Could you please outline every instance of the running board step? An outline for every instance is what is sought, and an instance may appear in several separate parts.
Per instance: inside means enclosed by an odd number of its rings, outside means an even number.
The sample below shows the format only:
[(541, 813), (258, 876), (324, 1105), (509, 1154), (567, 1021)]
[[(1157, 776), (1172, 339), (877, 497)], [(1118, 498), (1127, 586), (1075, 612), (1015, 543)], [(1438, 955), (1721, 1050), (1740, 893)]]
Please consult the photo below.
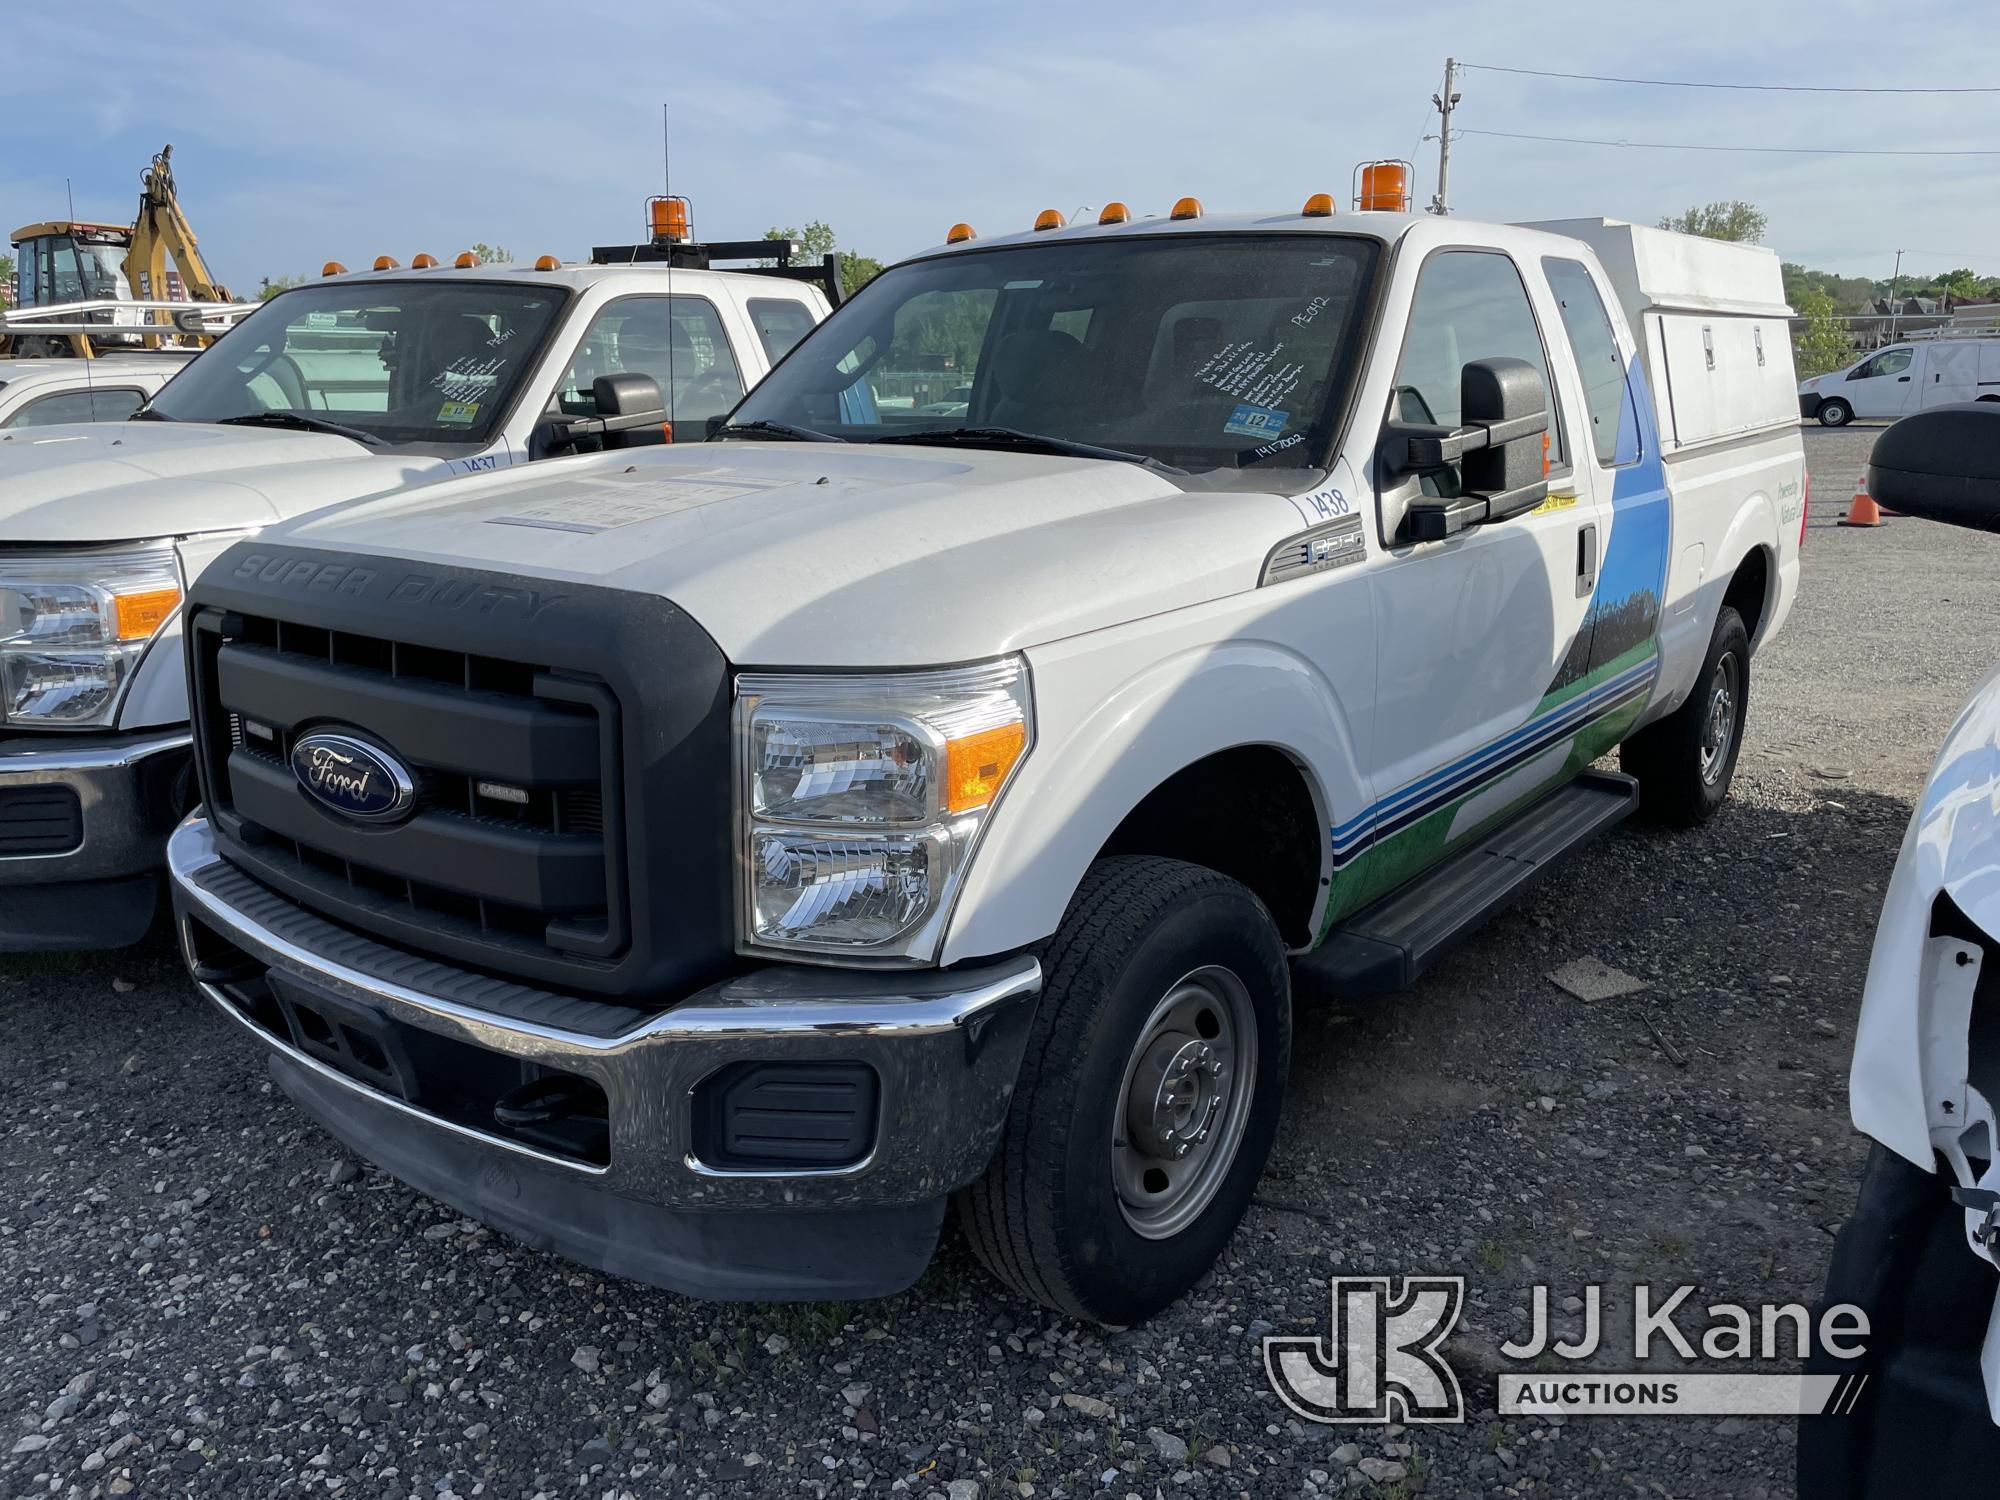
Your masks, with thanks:
[(1534, 879), (1588, 839), (1627, 817), (1638, 804), (1638, 783), (1627, 775), (1590, 771), (1523, 811), (1460, 853), (1337, 925), (1317, 950), (1297, 962), (1296, 972), (1307, 984), (1342, 998), (1382, 995), (1406, 988), (1458, 939), (1513, 901)]

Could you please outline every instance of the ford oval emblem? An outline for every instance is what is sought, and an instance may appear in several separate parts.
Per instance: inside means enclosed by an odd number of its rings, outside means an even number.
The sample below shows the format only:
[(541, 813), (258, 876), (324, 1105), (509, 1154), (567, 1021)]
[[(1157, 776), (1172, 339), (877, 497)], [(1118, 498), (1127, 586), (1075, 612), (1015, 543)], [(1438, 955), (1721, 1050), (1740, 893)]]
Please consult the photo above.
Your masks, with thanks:
[(407, 815), (415, 801), (415, 783), (411, 772), (381, 748), (348, 735), (318, 731), (298, 738), (289, 757), (294, 774), (305, 793), (326, 807), (348, 817), (367, 822), (389, 822)]

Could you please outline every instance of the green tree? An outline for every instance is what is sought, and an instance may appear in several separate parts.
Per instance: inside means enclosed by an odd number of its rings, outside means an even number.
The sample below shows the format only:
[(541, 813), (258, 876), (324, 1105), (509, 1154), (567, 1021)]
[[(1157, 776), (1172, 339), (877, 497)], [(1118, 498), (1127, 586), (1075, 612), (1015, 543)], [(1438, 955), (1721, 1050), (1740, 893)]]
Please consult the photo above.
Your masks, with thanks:
[(303, 275), (293, 276), (267, 277), (261, 278), (258, 301), (267, 301), (281, 292), (305, 284), (310, 278)]
[(1679, 215), (1663, 217), (1659, 222), (1660, 228), (1714, 239), (1747, 243), (1760, 243), (1767, 228), (1767, 216), (1753, 205), (1743, 200), (1729, 200), (1693, 207)]
[(481, 265), (505, 265), (513, 263), (514, 257), (509, 250), (482, 242), (475, 242), (470, 248)]
[(803, 228), (769, 228), (762, 237), (769, 240), (789, 240), (800, 244), (808, 257), (817, 260), (830, 253), (838, 255), (843, 291), (849, 296), (882, 272), (884, 266), (878, 259), (839, 249), (834, 231), (822, 221), (812, 221)]
[(1853, 356), (1843, 325), (1839, 322), (1832, 297), (1822, 289), (1808, 285), (1793, 298), (1793, 305), (1804, 324), (1794, 332), (1795, 365), (1800, 376), (1813, 376), (1843, 367)]
[(10, 284), (15, 272), (15, 258), (10, 254), (0, 254), (0, 306), (6, 305), (11, 299), (11, 289)]

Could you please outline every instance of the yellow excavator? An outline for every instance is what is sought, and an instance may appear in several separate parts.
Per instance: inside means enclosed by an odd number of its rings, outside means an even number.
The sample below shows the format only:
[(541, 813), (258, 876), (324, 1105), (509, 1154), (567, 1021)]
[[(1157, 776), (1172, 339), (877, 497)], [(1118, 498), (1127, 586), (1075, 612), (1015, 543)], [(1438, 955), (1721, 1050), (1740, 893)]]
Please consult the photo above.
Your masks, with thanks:
[(73, 354), (89, 359), (107, 348), (203, 346), (250, 306), (233, 304), (227, 290), (211, 278), (175, 192), (169, 144), (155, 156), (143, 176), (139, 213), (132, 227), (67, 220), (30, 224), (11, 234), (19, 293), (15, 309), (0, 316), (0, 355), (27, 357)]

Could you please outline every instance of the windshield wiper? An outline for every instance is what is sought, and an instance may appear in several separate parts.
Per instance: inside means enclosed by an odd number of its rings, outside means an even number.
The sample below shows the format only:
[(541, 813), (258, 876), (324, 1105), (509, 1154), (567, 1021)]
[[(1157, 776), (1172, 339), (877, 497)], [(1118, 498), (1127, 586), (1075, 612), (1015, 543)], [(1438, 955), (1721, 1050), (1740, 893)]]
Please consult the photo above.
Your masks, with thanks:
[(1065, 456), (1132, 463), (1161, 473), (1183, 474), (1187, 472), (1147, 455), (1003, 427), (967, 427), (931, 429), (888, 435), (871, 440), (876, 443), (1008, 448)]
[(744, 434), (800, 441), (845, 443), (849, 439), (789, 423), (761, 419), (740, 423), (729, 423), (717, 429), (716, 436)]
[(337, 435), (371, 446), (381, 446), (385, 441), (376, 434), (316, 417), (288, 410), (271, 410), (262, 412), (218, 419), (216, 425), (264, 426)]

